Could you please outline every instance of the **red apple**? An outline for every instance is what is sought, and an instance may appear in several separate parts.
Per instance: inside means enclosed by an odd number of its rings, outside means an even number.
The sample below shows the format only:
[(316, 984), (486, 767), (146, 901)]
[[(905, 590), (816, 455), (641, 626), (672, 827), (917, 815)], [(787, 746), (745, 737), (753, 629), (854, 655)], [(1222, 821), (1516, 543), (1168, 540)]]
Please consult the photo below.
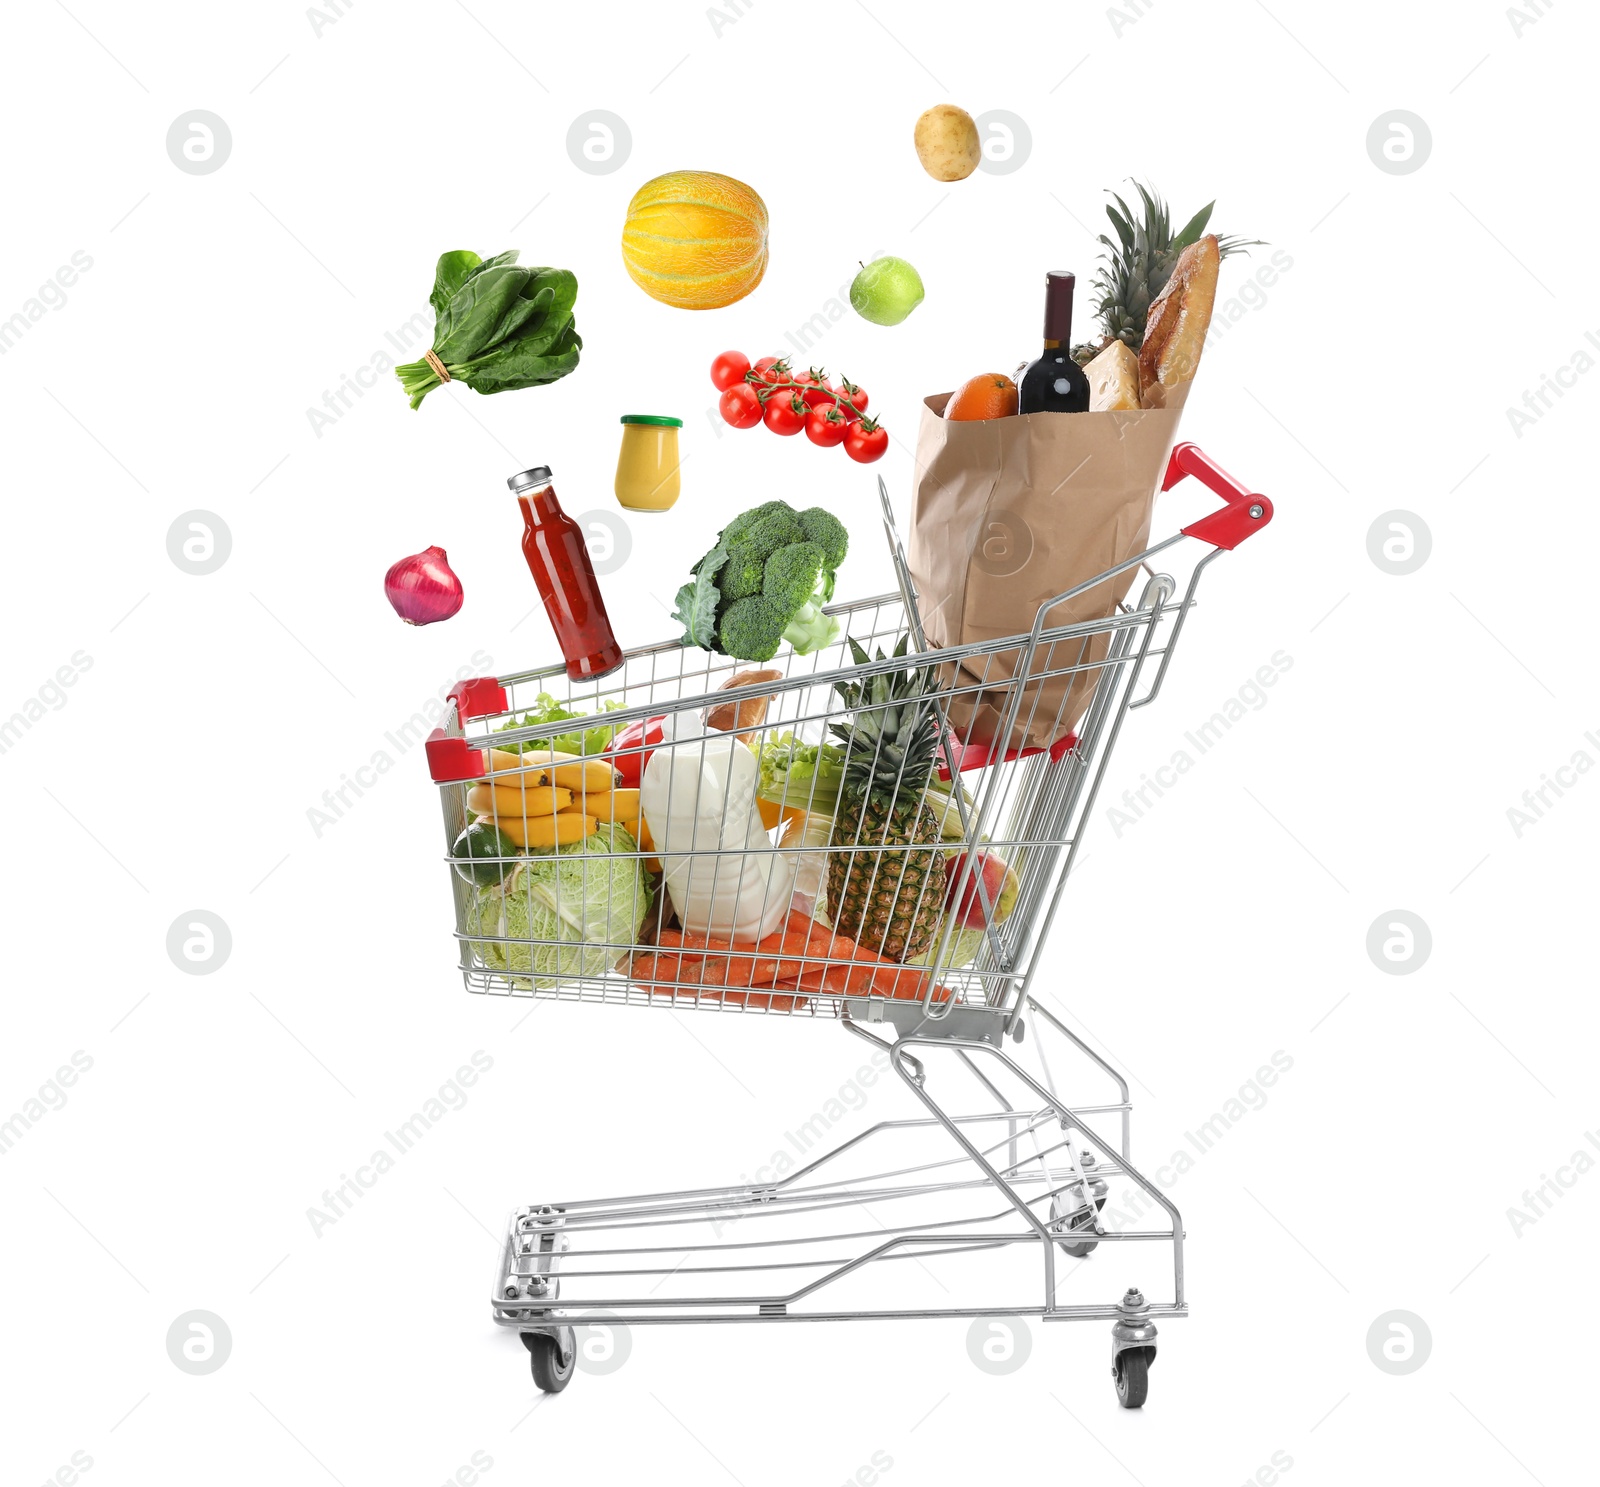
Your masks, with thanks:
[[(975, 854), (975, 864), (971, 877), (962, 885), (967, 855), (962, 851), (946, 861), (947, 892), (945, 906), (946, 912), (956, 914), (958, 928), (981, 929), (985, 926), (985, 901), (996, 925), (1003, 923), (1011, 914), (1020, 890), (1020, 880), (1008, 864), (994, 853), (980, 851)], [(961, 890), (959, 908), (956, 903), (958, 886)], [(982, 884), (981, 896), (979, 888), (980, 877)]]

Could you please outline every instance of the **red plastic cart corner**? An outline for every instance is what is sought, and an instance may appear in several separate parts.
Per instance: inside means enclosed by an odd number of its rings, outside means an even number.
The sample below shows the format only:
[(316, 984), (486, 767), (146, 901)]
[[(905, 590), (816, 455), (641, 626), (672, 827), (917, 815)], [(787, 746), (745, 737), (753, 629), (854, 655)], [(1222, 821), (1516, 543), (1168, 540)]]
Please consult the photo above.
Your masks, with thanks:
[(1267, 497), (1250, 491), (1240, 482), (1226, 472), (1191, 442), (1174, 446), (1162, 487), (1163, 491), (1169, 490), (1186, 476), (1192, 475), (1227, 502), (1223, 509), (1212, 513), (1183, 528), (1183, 535), (1194, 537), (1222, 549), (1233, 550), (1256, 531), (1266, 526), (1273, 517), (1273, 505)]
[[(487, 772), (487, 761), (483, 751), (469, 746), (464, 738), (447, 734), (442, 728), (436, 728), (426, 737), (425, 748), (431, 776), (436, 783), (456, 782), (480, 778)], [(506, 712), (508, 705), (508, 695), (495, 677), (479, 677), (458, 682), (447, 694), (448, 700), (455, 704), (458, 720), (462, 723), (481, 717)]]

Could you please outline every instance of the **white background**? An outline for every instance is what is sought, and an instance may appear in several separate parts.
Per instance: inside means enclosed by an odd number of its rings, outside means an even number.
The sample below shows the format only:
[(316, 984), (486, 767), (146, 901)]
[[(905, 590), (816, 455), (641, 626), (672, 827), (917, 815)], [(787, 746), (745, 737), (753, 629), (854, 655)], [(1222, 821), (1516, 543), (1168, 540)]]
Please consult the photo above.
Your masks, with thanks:
[[(1519, 437), (1505, 413), (1600, 326), (1590, 259), (1593, 17), (1580, 6), (1434, 5), (1098, 5), (726, 4), (524, 7), (498, 0), (329, 6), (145, 4), (76, 0), (8, 12), (0, 321), (81, 250), (93, 265), (0, 360), (9, 564), (0, 717), (22, 708), (80, 650), (93, 662), (0, 759), (6, 838), (2, 1118), (81, 1049), (94, 1066), (0, 1161), (7, 1308), (0, 1460), (6, 1482), (39, 1483), (84, 1451), (90, 1482), (442, 1482), (484, 1451), (490, 1478), (842, 1483), (884, 1451), (890, 1479), (1243, 1483), (1282, 1451), (1291, 1482), (1574, 1482), (1587, 1475), (1595, 1174), (1517, 1234), (1507, 1215), (1596, 1125), (1589, 914), (1600, 781), (1590, 772), (1518, 837), (1506, 812), (1600, 730), (1585, 553), (1596, 539), (1590, 430), (1600, 377), (1578, 384)], [(713, 428), (707, 363), (724, 346), (775, 350), (878, 250), (915, 262), (928, 299), (896, 330), (845, 318), (817, 354), (868, 387), (897, 442), (880, 468), (905, 512), (919, 397), (1035, 353), (1043, 269), (1092, 270), (1106, 187), (1152, 179), (1183, 218), (1215, 196), (1215, 228), (1269, 240), (1294, 266), (1208, 353), (1183, 430), (1278, 505), (1271, 529), (1216, 565), (1160, 704), (1130, 719), (1108, 788), (1135, 786), (1279, 650), (1294, 661), (1260, 707), (1120, 836), (1099, 813), (1050, 959), (1048, 993), (1136, 1074), (1135, 1156), (1158, 1162), (1279, 1049), (1294, 1069), (1173, 1191), (1188, 1225), (1192, 1318), (1166, 1326), (1145, 1411), (1115, 1407), (1104, 1324), (1036, 1329), (1029, 1365), (1004, 1379), (972, 1367), (961, 1323), (636, 1330), (628, 1365), (538, 1406), (522, 1348), (486, 1314), (496, 1230), (519, 1202), (737, 1179), (851, 1076), (859, 1052), (836, 1026), (483, 1000), (460, 990), (434, 792), (414, 751), (319, 838), (306, 813), (479, 650), (504, 672), (550, 659), (504, 477), (548, 461), (570, 512), (609, 508), (620, 412), (682, 415), (685, 494), (670, 517), (633, 521), (633, 556), (605, 588), (624, 645), (667, 638), (671, 594), (727, 516), (767, 496), (827, 504), (853, 525), (844, 595), (888, 587), (870, 473), (801, 442)], [(507, 248), (578, 273), (582, 367), (559, 385), (487, 398), (451, 387), (413, 413), (387, 378), (318, 436), (306, 412), (420, 310), (441, 250)], [(772, 264), (759, 290), (729, 310), (692, 315), (651, 302), (624, 276), (617, 245), (626, 200), (646, 178), (685, 167), (747, 179), (771, 208)], [(941, 186), (921, 172), (909, 142), (917, 113), (944, 100), (1027, 120), (1034, 144), (1023, 169)], [(306, 1211), (477, 1049), (494, 1068), (356, 1210), (315, 1236)], [(392, 560), (437, 542), (466, 582), (463, 613), (436, 628), (402, 628), (380, 593)], [(168, 1325), (197, 1307), (225, 1318), (234, 1348), (222, 1370), (191, 1378), (167, 1359)], [(181, 975), (164, 949), (169, 925), (197, 907), (223, 917), (233, 952), (214, 976)], [(627, 119), (633, 153), (614, 175), (583, 174), (567, 156), (568, 124), (597, 107)], [(1415, 975), (1383, 975), (1366, 954), (1368, 926), (1396, 907), (1426, 920), (1434, 949)], [(1415, 174), (1385, 174), (1366, 153), (1368, 127), (1397, 107), (1427, 120), (1433, 152)], [(168, 526), (197, 507), (226, 520), (232, 556), (203, 578), (168, 559)], [(1433, 555), (1404, 578), (1368, 558), (1368, 527), (1395, 508), (1424, 518)], [(1395, 1308), (1425, 1319), (1432, 1356), (1401, 1378), (1368, 1359), (1368, 1327)], [(232, 155), (207, 176), (174, 168), (166, 131), (195, 108), (228, 122)], [(883, 1085), (844, 1131), (909, 1108)], [(1224, 297), (1266, 259), (1225, 263)]]

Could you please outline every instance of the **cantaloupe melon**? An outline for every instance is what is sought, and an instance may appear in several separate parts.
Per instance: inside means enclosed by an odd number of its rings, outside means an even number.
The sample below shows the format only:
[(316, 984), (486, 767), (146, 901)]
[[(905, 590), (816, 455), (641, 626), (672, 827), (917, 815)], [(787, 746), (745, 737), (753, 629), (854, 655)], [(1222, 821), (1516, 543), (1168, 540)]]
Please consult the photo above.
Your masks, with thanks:
[(660, 176), (644, 184), (631, 199), (622, 237), (624, 264), (632, 280), (654, 299), (682, 309), (720, 308), (742, 299), (761, 282), (767, 262), (768, 212), (756, 191), (731, 177), (705, 171), (679, 171)]

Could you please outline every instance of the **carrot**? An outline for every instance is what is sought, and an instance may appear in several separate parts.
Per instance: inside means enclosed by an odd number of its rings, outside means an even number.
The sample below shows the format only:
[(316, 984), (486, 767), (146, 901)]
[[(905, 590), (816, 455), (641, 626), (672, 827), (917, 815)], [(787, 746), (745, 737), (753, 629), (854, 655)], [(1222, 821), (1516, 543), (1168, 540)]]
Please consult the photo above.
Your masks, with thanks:
[(748, 986), (751, 982), (754, 966), (753, 947), (744, 947), (742, 951), (737, 947), (724, 947), (724, 953), (711, 952), (706, 956), (701, 980), (703, 984), (722, 986)]
[(828, 953), (821, 945), (835, 938), (828, 927), (803, 915), (791, 913), (783, 930), (761, 942), (757, 948), (765, 952), (765, 957), (754, 962), (751, 984), (762, 986), (776, 985), (795, 980), (808, 969), (809, 962), (791, 957), (822, 955)]
[[(923, 968), (905, 967), (814, 921), (808, 927), (803, 945), (798, 943), (799, 929), (793, 929), (784, 936), (783, 948), (789, 955), (804, 954), (808, 961), (782, 960), (760, 962), (753, 984), (793, 986), (797, 991), (879, 995), (899, 999), (915, 999), (925, 995), (931, 972)], [(951, 993), (941, 986), (935, 998), (946, 1001)]]
[[(889, 963), (876, 968), (868, 982), (868, 994), (884, 996), (893, 999), (921, 999), (926, 995), (931, 974), (928, 969), (919, 967), (902, 967)], [(949, 1001), (951, 993), (949, 987), (941, 985), (935, 989), (933, 1000), (937, 1002)]]
[[(680, 953), (635, 955), (630, 969), (633, 976), (643, 982), (664, 982), (687, 983), (698, 982), (702, 957), (686, 957)], [(654, 992), (668, 988), (648, 987)]]
[(717, 963), (707, 958), (670, 954), (666, 955), (636, 955), (630, 972), (637, 982), (666, 984), (645, 984), (640, 987), (653, 995), (672, 997), (682, 989), (686, 1001), (719, 1001), (786, 1012), (806, 1006), (807, 998), (789, 991), (773, 994), (720, 989), (727, 962)]
[[(774, 988), (774, 993), (708, 990), (694, 993), (698, 998), (789, 1012), (806, 1005), (807, 997), (794, 994), (786, 983), (799, 975), (807, 962), (782, 958), (786, 955), (829, 953), (825, 946), (854, 944), (804, 915), (791, 913), (784, 927), (751, 947), (735, 946), (728, 941), (692, 932), (662, 928), (657, 935), (658, 948), (654, 952), (636, 951), (629, 967), (636, 981), (666, 983), (643, 987), (655, 995), (672, 995), (678, 986), (742, 988), (753, 984)], [(785, 992), (775, 993), (780, 984)]]
[(816, 924), (821, 933), (810, 936), (805, 951), (811, 961), (798, 964), (797, 970), (782, 979), (805, 991), (856, 992), (863, 990), (878, 966), (892, 964), (875, 952), (844, 935)]
[[(631, 964), (632, 975), (642, 980), (669, 981), (685, 985), (736, 986), (748, 985), (754, 965), (754, 947), (740, 949), (724, 940), (683, 931), (663, 930), (659, 936), (660, 951), (654, 954), (636, 953)], [(658, 988), (652, 990), (664, 991), (670, 988)]]
[(860, 993), (866, 989), (876, 969), (871, 964), (838, 964), (814, 967), (792, 983), (796, 989), (807, 992)]
[(708, 950), (708, 949), (727, 948), (727, 942), (702, 934), (672, 929), (663, 929), (658, 934), (657, 943), (663, 947), (672, 948)]
[(807, 1004), (808, 997), (789, 994), (776, 994), (735, 992), (721, 993), (721, 999), (731, 1004), (764, 1008), (770, 1010), (787, 1012), (802, 1008)]

